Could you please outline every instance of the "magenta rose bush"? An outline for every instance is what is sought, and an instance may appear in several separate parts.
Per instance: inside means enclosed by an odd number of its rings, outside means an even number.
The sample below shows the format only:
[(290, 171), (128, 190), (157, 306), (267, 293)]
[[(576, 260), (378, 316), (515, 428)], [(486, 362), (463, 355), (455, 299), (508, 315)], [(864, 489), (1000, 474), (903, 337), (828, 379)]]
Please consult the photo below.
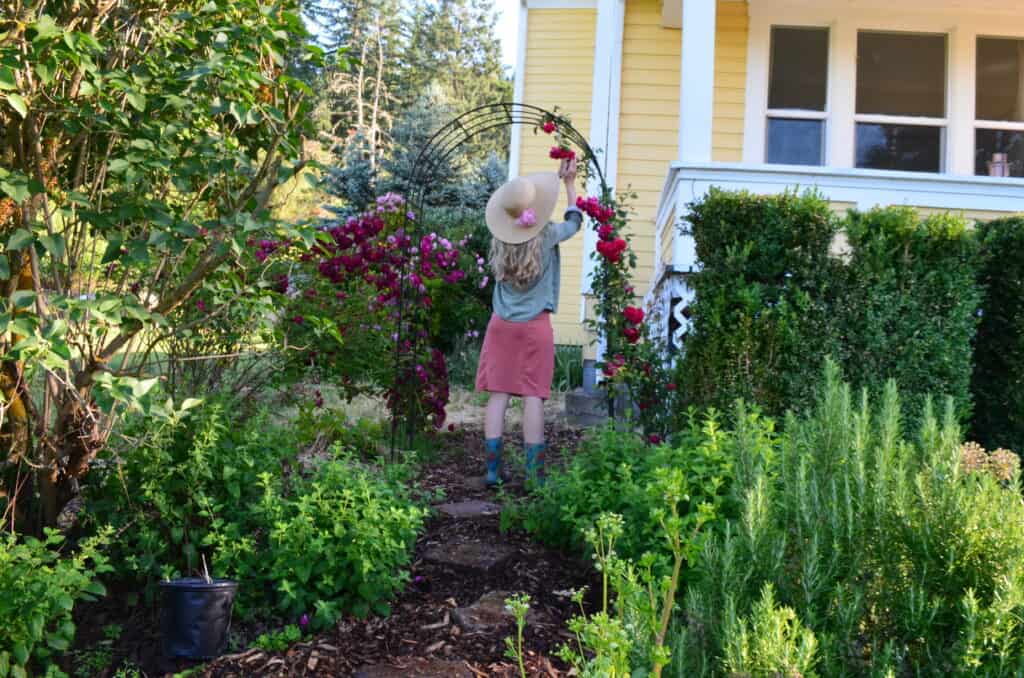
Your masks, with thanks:
[[(482, 256), (465, 248), (466, 241), (453, 242), (435, 232), (416, 234), (416, 215), (409, 211), (403, 196), (392, 192), (378, 197), (374, 206), (363, 214), (325, 224), (316, 244), (302, 252), (294, 248), (277, 263), (275, 284), (283, 302), (279, 322), (292, 377), (299, 378), (313, 371), (316, 376), (341, 386), (345, 398), (361, 394), (384, 397), (391, 411), (414, 429), (443, 426), (449, 397), (448, 372), (443, 348), (448, 334), (466, 331), (457, 325), (462, 314), (452, 311), (462, 304), (479, 302), (473, 291), (487, 282)], [(257, 257), (282, 252), (282, 245), (262, 242), (257, 245)]]

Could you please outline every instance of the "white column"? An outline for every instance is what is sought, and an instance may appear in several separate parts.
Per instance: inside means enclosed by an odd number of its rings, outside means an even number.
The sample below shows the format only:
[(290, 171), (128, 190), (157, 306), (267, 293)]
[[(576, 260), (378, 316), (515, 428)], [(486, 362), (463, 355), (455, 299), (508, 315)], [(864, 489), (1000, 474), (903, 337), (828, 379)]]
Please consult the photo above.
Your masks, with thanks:
[[(620, 104), (622, 50), (624, 23), (624, 0), (598, 0), (592, 90), (591, 123), (589, 142), (598, 157), (597, 162), (601, 167), (608, 185), (614, 192), (617, 169), (618, 139)], [(583, 235), (583, 270), (581, 284), (581, 323), (586, 317), (587, 296), (591, 291), (591, 282), (596, 263), (590, 255), (596, 249), (597, 235), (591, 228), (585, 228)], [(596, 176), (588, 180), (587, 191), (589, 195), (600, 195), (600, 184)], [(596, 360), (602, 361), (606, 346), (605, 337), (599, 337), (596, 349)]]
[(952, 30), (949, 37), (949, 85), (947, 95), (947, 114), (948, 122), (946, 144), (946, 172), (958, 175), (971, 176), (975, 175), (975, 134), (976, 100), (975, 92), (977, 76), (976, 67), (976, 33), (969, 25), (961, 25)]
[[(624, 0), (598, 0), (594, 62), (592, 87), (591, 122), (589, 142), (596, 153), (607, 183), (614, 190), (616, 182), (621, 80), (621, 70), (624, 12)], [(589, 295), (595, 263), (589, 256), (596, 246), (596, 234), (590, 229), (586, 229), (583, 234), (584, 260), (581, 292)], [(595, 176), (588, 182), (587, 191), (589, 195), (600, 195), (600, 184)], [(585, 308), (581, 308), (581, 314), (585, 314)]]
[(830, 25), (829, 86), (828, 103), (829, 114), (826, 124), (826, 165), (835, 168), (850, 168), (855, 166), (855, 130), (854, 119), (856, 102), (857, 48), (858, 33), (856, 25), (848, 20), (840, 20)]
[(681, 48), (679, 157), (681, 161), (703, 163), (712, 161), (713, 108), (715, 63), (716, 17), (716, 0), (675, 0), (683, 2), (682, 13)]
[[(517, 52), (514, 79), (513, 103), (523, 103), (525, 76), (527, 41), (528, 9), (525, 0), (520, 0), (518, 22)], [(518, 176), (520, 167), (522, 136), (522, 125), (511, 125), (508, 175), (510, 179)]]

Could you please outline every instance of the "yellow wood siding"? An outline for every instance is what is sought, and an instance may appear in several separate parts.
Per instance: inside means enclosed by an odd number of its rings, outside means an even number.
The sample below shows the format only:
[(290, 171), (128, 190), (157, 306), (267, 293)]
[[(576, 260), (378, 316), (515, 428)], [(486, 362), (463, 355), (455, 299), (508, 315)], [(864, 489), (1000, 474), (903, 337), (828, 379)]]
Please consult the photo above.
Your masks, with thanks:
[[(574, 126), (584, 134), (589, 135), (596, 17), (595, 9), (530, 9), (528, 13), (527, 39), (523, 87), (523, 102), (549, 109), (556, 107), (570, 115)], [(581, 321), (581, 286), (584, 258), (582, 233), (561, 245), (562, 277), (559, 312), (552, 317), (556, 343), (581, 345), (587, 341)], [(542, 133), (534, 135), (532, 129), (523, 127), (519, 174), (557, 170), (557, 163), (547, 156), (553, 142), (551, 137)], [(560, 220), (565, 198), (559, 200), (555, 218)]]
[(738, 162), (742, 161), (745, 109), (745, 96), (747, 69), (747, 47), (749, 22), (747, 2), (724, 2), (720, 0), (717, 4), (717, 21), (715, 53), (715, 76), (712, 160), (723, 162)]
[(678, 156), (680, 54), (681, 35), (679, 30), (661, 27), (661, 0), (627, 0), (625, 6), (621, 81), (617, 189), (634, 191), (638, 197), (630, 203), (635, 212), (631, 220), (632, 244), (637, 256), (637, 267), (634, 282), (637, 295), (645, 294), (652, 277), (655, 258), (663, 253), (654, 253), (657, 209), (661, 191), (670, 165)]
[(959, 216), (967, 220), (972, 226), (978, 222), (983, 222), (1017, 215), (1013, 213), (987, 210), (951, 210), (942, 208), (922, 207), (916, 207), (917, 212), (923, 217), (935, 215), (948, 214)]
[(660, 257), (662, 264), (667, 265), (672, 264), (673, 248), (673, 239), (676, 232), (676, 215), (674, 209), (669, 215), (665, 222), (661, 225), (660, 232)]

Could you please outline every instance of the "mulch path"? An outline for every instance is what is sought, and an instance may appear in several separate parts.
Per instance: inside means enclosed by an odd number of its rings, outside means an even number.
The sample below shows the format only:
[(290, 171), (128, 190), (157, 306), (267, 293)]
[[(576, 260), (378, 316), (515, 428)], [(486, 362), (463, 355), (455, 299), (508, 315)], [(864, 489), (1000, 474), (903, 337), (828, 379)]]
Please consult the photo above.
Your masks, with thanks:
[[(501, 532), (498, 514), (455, 518), (436, 511), (417, 541), (411, 572), (414, 581), (392, 603), (392, 614), (387, 618), (342, 619), (334, 630), (311, 636), (280, 654), (253, 649), (221, 657), (192, 674), (213, 678), (261, 676), (352, 676), (366, 666), (379, 667), (364, 676), (518, 676), (518, 669), (505, 655), (505, 639), (511, 632), (506, 628), (468, 633), (455, 622), (456, 610), (470, 605), (489, 592), (529, 593), (534, 617), (527, 626), (524, 644), (528, 651), (527, 673), (532, 676), (563, 676), (567, 667), (554, 655), (569, 638), (565, 622), (578, 612), (567, 592), (585, 586), (595, 593), (597, 581), (590, 566), (575, 557), (540, 546), (519, 532)], [(442, 489), (445, 502), (510, 500), (522, 495), (521, 469), (509, 469), (514, 473), (501, 495), (474, 483), (484, 468), (481, 431), (468, 429), (445, 437), (447, 449), (425, 466), (418, 483), (425, 490)], [(171, 675), (198, 664), (164, 659), (159, 652), (158, 621), (151, 608), (126, 621), (113, 619), (127, 627), (118, 645), (119, 655), (135, 662), (147, 676)], [(508, 562), (490, 569), (461, 567), (425, 558), (430, 553), (472, 550), (479, 545), (509, 550)], [(550, 464), (579, 444), (579, 431), (548, 430)], [(98, 635), (106, 617), (93, 616), (90, 631), (80, 624), (81, 646), (88, 647), (88, 636)], [(262, 629), (237, 628), (238, 633), (249, 644)], [(505, 436), (513, 459), (517, 431)]]

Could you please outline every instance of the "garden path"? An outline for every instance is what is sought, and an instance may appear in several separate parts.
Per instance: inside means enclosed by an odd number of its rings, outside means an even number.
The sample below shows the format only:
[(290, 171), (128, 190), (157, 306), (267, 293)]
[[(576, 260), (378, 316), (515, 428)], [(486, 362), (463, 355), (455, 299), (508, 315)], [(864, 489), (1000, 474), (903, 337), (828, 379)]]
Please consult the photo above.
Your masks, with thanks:
[[(501, 532), (501, 503), (522, 495), (522, 481), (515, 444), (509, 444), (513, 476), (500, 493), (485, 489), (478, 474), (483, 467), (482, 433), (468, 428), (446, 438), (450, 443), (435, 462), (427, 464), (419, 481), (423, 490), (443, 490), (444, 496), (416, 545), (410, 586), (394, 601), (392, 615), (386, 618), (343, 619), (333, 631), (309, 638), (278, 654), (252, 650), (224, 657), (204, 667), (200, 675), (212, 678), (251, 676), (355, 676), (361, 678), (476, 678), (518, 675), (518, 667), (505, 656), (505, 638), (514, 632), (514, 620), (504, 611), (503, 598), (513, 593), (528, 593), (533, 601), (525, 635), (528, 676), (563, 676), (565, 667), (555, 656), (558, 647), (571, 638), (564, 623), (576, 613), (568, 591), (588, 585), (594, 591), (591, 568), (573, 557), (540, 546), (519, 532)], [(560, 426), (549, 428), (550, 458), (555, 464), (561, 454), (577, 445), (580, 433)], [(513, 431), (506, 439), (515, 441), (518, 431)]]

